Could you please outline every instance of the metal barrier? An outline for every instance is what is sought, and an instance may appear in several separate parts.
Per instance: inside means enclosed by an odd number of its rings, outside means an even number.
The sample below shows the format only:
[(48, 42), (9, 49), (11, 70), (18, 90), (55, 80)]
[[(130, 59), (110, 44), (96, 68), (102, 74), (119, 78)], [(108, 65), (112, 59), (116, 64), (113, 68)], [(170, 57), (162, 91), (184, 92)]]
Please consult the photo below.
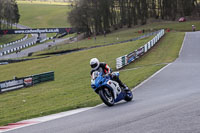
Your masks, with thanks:
[[(161, 30), (156, 32), (157, 34), (153, 39), (143, 46), (136, 50), (128, 54), (117, 58), (116, 61), (116, 69), (120, 69), (125, 66), (129, 64), (135, 60), (140, 57), (145, 53), (149, 51), (162, 37), (165, 33), (164, 29)], [(154, 34), (150, 34), (148, 35), (152, 35)], [(155, 32), (154, 33), (155, 35)]]
[(26, 87), (32, 86), (37, 84), (49, 81), (53, 81), (54, 79), (54, 73), (52, 70), (51, 72), (47, 72), (39, 74), (29, 76), (20, 78), (16, 78), (16, 76), (13, 80), (9, 80), (1, 82), (0, 83), (0, 93), (1, 93), (14, 90), (20, 89)]
[(28, 35), (25, 36), (25, 37), (19, 40), (14, 41), (9, 43), (0, 45), (0, 48), (4, 48), (15, 44), (23, 41), (27, 39), (28, 37)]
[(54, 79), (54, 72), (52, 71), (53, 72), (49, 72), (35, 75), (32, 76), (33, 81), (33, 85), (48, 81), (53, 81)]

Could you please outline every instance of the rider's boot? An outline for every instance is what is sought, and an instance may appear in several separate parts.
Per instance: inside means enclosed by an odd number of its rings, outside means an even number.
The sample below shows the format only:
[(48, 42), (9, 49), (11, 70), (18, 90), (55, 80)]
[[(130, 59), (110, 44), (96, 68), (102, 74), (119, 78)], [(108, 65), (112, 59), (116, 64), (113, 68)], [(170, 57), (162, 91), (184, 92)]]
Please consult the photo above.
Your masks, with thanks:
[(128, 87), (124, 84), (122, 83), (120, 79), (118, 79), (118, 82), (120, 86), (121, 87), (125, 90), (123, 91), (130, 91)]
[(124, 83), (123, 86), (122, 86), (125, 91), (130, 91), (128, 87), (128, 85), (127, 87)]
[(118, 82), (120, 87), (125, 91), (130, 91), (128, 87), (124, 84), (122, 82), (119, 78), (119, 77), (113, 75), (112, 79), (117, 82)]

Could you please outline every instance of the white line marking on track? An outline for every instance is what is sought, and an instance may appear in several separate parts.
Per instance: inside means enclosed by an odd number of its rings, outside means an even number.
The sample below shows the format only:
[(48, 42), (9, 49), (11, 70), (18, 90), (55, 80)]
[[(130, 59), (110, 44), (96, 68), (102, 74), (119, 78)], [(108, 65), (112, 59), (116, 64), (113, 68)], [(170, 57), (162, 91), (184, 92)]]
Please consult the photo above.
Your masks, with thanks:
[(163, 68), (159, 70), (151, 76), (138, 85), (132, 89), (132, 92), (136, 90), (138, 88), (144, 84), (148, 81), (159, 73), (172, 64), (173, 63), (170, 63), (164, 67)]
[(181, 53), (184, 46), (187, 34), (187, 33), (186, 31), (185, 35), (182, 45), (182, 46), (179, 52), (179, 57)]
[(101, 105), (101, 104), (94, 107), (83, 108), (69, 111), (65, 112), (57, 113), (59, 114), (54, 114), (47, 116), (36, 118), (31, 119), (27, 120), (24, 120), (17, 123), (23, 122), (21, 123), (25, 122), (29, 123), (27, 122), (32, 122), (34, 123), (18, 126), (14, 127), (10, 129), (6, 129), (2, 130), (0, 128), (0, 133), (1, 133), (17, 129), (30, 126), (33, 125), (34, 125), (45, 122), (61, 118), (75, 114), (89, 110), (93, 108), (95, 108)]
[(146, 67), (153, 66), (167, 65), (170, 63), (161, 63), (159, 64), (154, 64), (141, 66), (128, 69), (119, 70), (121, 71), (119, 72), (127, 71), (134, 70)]
[(68, 116), (82, 112), (89, 110), (94, 107), (89, 107), (87, 108), (82, 108), (78, 109), (65, 112), (63, 112), (59, 113), (46, 116), (38, 118), (34, 118), (29, 120), (22, 121), (22, 122), (33, 121), (40, 122), (44, 122), (57, 119)]
[[(141, 83), (132, 89), (132, 91), (134, 91), (138, 88), (144, 84), (152, 78), (162, 71), (173, 63), (174, 62), (170, 63), (155, 73), (147, 79), (145, 80)], [(185, 35), (182, 45), (182, 46), (179, 52), (179, 57), (183, 49), (186, 39), (187, 32), (186, 31)]]

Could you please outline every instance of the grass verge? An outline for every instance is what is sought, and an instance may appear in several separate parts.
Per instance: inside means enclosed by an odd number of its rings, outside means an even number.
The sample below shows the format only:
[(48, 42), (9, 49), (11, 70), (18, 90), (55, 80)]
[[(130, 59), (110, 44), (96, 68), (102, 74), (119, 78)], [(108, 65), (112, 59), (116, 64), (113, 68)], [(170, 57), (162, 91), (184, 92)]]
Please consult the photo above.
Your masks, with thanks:
[(67, 2), (61, 2), (47, 1), (23, 1), (17, 0), (17, 3), (20, 4), (43, 4), (47, 5), (45, 4), (52, 5), (70, 5), (73, 3)]
[(152, 23), (142, 26), (138, 27), (138, 29), (167, 29), (169, 28), (170, 30), (181, 31), (192, 31), (192, 25), (195, 25), (196, 26), (196, 30), (200, 30), (200, 25), (199, 21), (188, 21), (184, 22), (172, 21), (162, 21), (160, 22), (156, 22)]
[(68, 22), (67, 21), (67, 13), (72, 9), (68, 6), (48, 5), (36, 4), (18, 4), (19, 8), (19, 11), (21, 16), (20, 20), (20, 24), (28, 26), (32, 28), (57, 28), (68, 27), (70, 26)]

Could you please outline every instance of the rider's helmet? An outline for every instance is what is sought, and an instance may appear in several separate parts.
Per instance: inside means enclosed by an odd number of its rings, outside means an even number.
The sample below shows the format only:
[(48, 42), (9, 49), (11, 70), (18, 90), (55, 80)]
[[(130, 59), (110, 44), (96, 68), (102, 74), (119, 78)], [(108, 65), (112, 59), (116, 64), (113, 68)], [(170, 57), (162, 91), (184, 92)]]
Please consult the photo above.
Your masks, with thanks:
[(99, 66), (100, 64), (98, 59), (96, 58), (92, 58), (90, 61), (90, 65), (92, 69), (92, 70), (96, 70)]

